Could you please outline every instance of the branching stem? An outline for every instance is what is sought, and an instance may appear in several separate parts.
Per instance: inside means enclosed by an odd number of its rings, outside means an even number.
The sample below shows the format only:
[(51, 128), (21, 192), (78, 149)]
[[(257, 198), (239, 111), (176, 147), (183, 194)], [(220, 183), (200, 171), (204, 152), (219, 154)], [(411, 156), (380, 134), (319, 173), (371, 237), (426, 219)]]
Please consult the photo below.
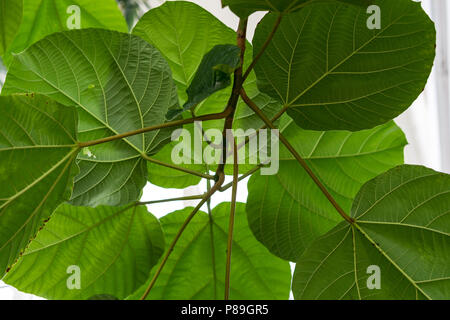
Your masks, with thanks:
[(136, 130), (125, 133), (112, 136), (92, 141), (79, 143), (79, 146), (82, 148), (89, 147), (110, 142), (127, 138), (128, 137), (153, 131), (163, 129), (177, 127), (187, 124), (193, 123), (197, 121), (206, 121), (222, 119), (226, 118), (232, 112), (231, 108), (226, 108), (223, 112), (219, 113), (211, 114), (200, 116), (196, 118), (192, 118), (174, 121), (165, 123)]

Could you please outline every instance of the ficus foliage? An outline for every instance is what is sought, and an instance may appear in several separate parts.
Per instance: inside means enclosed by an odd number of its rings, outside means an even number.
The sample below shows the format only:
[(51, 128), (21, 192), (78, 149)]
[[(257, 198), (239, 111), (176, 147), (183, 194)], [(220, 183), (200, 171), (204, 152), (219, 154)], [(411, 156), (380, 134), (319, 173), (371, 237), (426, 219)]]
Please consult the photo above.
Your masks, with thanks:
[[(222, 0), (241, 20), (235, 32), (199, 6), (185, 1), (168, 2), (146, 13), (130, 33), (115, 0), (77, 1), (80, 25), (74, 31), (65, 21), (78, 12), (67, 10), (72, 1), (40, 0), (0, 0), (0, 54), (8, 71), (0, 99), (0, 278), (17, 289), (51, 299), (288, 299), (291, 291), (296, 299), (445, 299), (450, 297), (450, 176), (426, 168), (404, 164), (403, 150), (407, 142), (402, 131), (392, 120), (410, 106), (425, 86), (435, 55), (435, 28), (419, 3), (409, 0), (314, 0), (308, 1)], [(247, 143), (216, 145), (225, 164), (174, 164), (171, 154), (178, 142), (171, 141), (174, 130), (182, 129), (205, 136), (204, 149), (217, 143), (207, 129), (279, 129), (279, 171), (273, 175), (262, 175), (265, 163), (239, 165), (232, 150), (246, 151)], [(207, 180), (206, 194), (189, 197), (200, 201), (197, 207), (174, 212), (158, 219), (150, 213), (151, 203), (141, 202), (143, 189), (147, 182), (165, 188), (184, 188)], [(246, 39), (247, 16), (260, 10), (269, 11), (258, 25), (252, 43)], [(239, 181), (249, 175), (247, 203), (236, 203)], [(232, 188), (231, 201), (211, 208), (211, 196)], [(369, 28), (370, 4), (380, 8), (381, 28)], [(68, 270), (75, 265), (81, 271), (80, 286), (70, 287)], [(368, 284), (372, 266), (379, 268), (382, 287), (374, 288)], [(199, 151), (188, 145), (192, 152), (182, 155), (191, 161)], [(224, 185), (225, 175), (233, 175), (233, 183)], [(297, 263), (292, 280), (289, 262)], [(203, 121), (203, 133), (195, 122)]]

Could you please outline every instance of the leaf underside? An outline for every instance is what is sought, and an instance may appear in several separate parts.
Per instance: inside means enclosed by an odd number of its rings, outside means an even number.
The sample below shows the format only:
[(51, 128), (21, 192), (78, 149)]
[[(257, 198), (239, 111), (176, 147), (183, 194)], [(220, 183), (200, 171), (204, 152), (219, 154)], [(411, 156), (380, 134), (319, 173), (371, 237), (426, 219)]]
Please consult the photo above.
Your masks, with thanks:
[[(164, 249), (164, 237), (159, 221), (142, 206), (84, 208), (67, 205), (62, 205), (54, 213), (51, 219), (45, 227), (27, 249), (18, 263), (14, 268), (5, 278), (5, 282), (23, 291), (50, 299), (87, 299), (100, 294), (109, 294), (121, 299), (125, 298), (145, 282), (152, 267), (156, 264)], [(80, 271), (80, 289), (69, 289), (67, 283), (71, 274), (66, 270), (71, 266), (78, 266)]]
[[(365, 8), (337, 3), (314, 4), (306, 7), (302, 10), (285, 16), (273, 40), (256, 66), (259, 90), (275, 98), (289, 108), (287, 112), (302, 128), (314, 130), (347, 130), (356, 131), (375, 127), (394, 118), (407, 109), (423, 90), (432, 67), (435, 54), (435, 31), (433, 23), (422, 9), (420, 3), (407, 0), (379, 0), (372, 2), (380, 7), (382, 14), (381, 29), (370, 30), (367, 26), (368, 15)], [(272, 29), (276, 18), (276, 14), (268, 14), (257, 27), (254, 40), (255, 52), (259, 51)]]
[[(366, 183), (358, 194), (354, 202), (351, 215), (357, 221), (352, 225), (343, 223), (316, 241), (298, 260), (293, 283), (293, 291), (296, 299), (447, 299), (450, 295), (450, 221), (448, 208), (450, 207), (450, 176), (422, 167), (404, 165), (393, 169)], [(380, 269), (381, 289), (369, 289), (370, 274), (367, 270), (371, 266), (378, 266)]]
[[(137, 36), (99, 29), (87, 29), (58, 33), (47, 37), (15, 57), (7, 77), (3, 94), (9, 94), (15, 92), (39, 92), (64, 104), (76, 106), (80, 119), (78, 131), (80, 141), (88, 141), (128, 132), (163, 123), (168, 109), (179, 104), (169, 67), (159, 51)], [(169, 142), (171, 130), (158, 130), (86, 149), (79, 157), (80, 174), (76, 177), (72, 204), (85, 206), (112, 205), (125, 205), (140, 198), (142, 190), (147, 180), (146, 164), (141, 154), (153, 155), (165, 144)]]
[(5, 271), (11, 267), (24, 249), (49, 217), (55, 208), (65, 200), (69, 199), (71, 191), (73, 178), (77, 170), (74, 164), (78, 151), (78, 147), (76, 143), (76, 114), (74, 109), (62, 106), (41, 96), (33, 96), (18, 95), (9, 97), (0, 97), (0, 164), (0, 279), (4, 275)]

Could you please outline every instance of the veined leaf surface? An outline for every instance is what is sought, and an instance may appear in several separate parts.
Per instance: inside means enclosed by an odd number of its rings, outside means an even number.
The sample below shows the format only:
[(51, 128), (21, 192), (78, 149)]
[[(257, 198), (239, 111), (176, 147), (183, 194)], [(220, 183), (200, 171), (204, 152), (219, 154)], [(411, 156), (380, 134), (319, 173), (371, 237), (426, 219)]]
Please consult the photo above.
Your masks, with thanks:
[[(109, 207), (87, 208), (70, 206), (65, 204), (57, 209), (45, 227), (31, 243), (17, 264), (5, 278), (5, 282), (22, 291), (27, 292), (50, 299), (87, 299), (100, 294), (109, 294), (121, 299), (127, 296), (145, 282), (153, 265), (157, 262), (164, 249), (164, 236), (158, 220), (146, 210), (145, 206)], [(71, 275), (76, 276), (78, 270), (80, 275), (79, 289), (69, 288), (68, 284), (75, 285), (70, 279)], [(74, 267), (79, 268), (76, 272)]]
[[(408, 0), (378, 0), (372, 2), (381, 8), (381, 29), (369, 29), (367, 25), (368, 15), (365, 8), (337, 3), (325, 3), (311, 5), (298, 12), (285, 15), (273, 40), (256, 66), (259, 90), (278, 100), (288, 107), (287, 113), (304, 129), (319, 130), (346, 130), (355, 131), (372, 128), (393, 119), (407, 109), (423, 90), (432, 67), (435, 54), (436, 35), (433, 23), (421, 7), (420, 3)], [(269, 14), (262, 20), (256, 31), (254, 41), (255, 52), (259, 52), (275, 24), (276, 14)]]
[(0, 237), (0, 278), (5, 274), (40, 228), (60, 203), (69, 200), (72, 188), (73, 178), (76, 173), (75, 159), (79, 150), (76, 140), (76, 114), (74, 109), (62, 106), (42, 96), (35, 96), (15, 95), (17, 96), (0, 97)]
[[(423, 167), (403, 165), (387, 172), (366, 183), (356, 197), (350, 214), (356, 221), (352, 225), (343, 223), (313, 243), (298, 260), (293, 283), (293, 291), (296, 299), (447, 299), (450, 295), (450, 214), (450, 176)], [(379, 288), (373, 288), (374, 280), (369, 278), (373, 273), (374, 267), (378, 268)]]

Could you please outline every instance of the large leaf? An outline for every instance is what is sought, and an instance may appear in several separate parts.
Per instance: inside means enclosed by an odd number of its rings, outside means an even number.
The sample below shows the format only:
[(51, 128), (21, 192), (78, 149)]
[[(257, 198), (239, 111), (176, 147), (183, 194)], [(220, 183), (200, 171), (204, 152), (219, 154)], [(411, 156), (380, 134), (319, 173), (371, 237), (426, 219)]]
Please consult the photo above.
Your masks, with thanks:
[[(4, 57), (7, 67), (12, 61), (13, 55), (21, 52), (34, 43), (53, 33), (68, 30), (68, 27), (73, 21), (76, 5), (80, 11), (80, 18), (79, 20), (81, 28), (104, 28), (124, 32), (128, 31), (126, 23), (119, 9), (115, 0), (99, 0), (95, 1), (87, 0), (23, 0), (23, 18), (22, 23), (18, 23), (16, 27), (20, 27), (16, 36), (9, 47)], [(8, 6), (8, 16), (12, 19), (14, 15), (14, 11), (9, 12), (11, 6)], [(21, 3), (22, 0), (12, 0), (11, 2)]]
[[(178, 104), (175, 87), (169, 66), (158, 51), (139, 37), (127, 34), (98, 29), (70, 31), (54, 34), (38, 42), (22, 53), (16, 56), (12, 64), (5, 83), (4, 92), (39, 92), (67, 105), (76, 105), (80, 117), (79, 130), (79, 140), (84, 141), (93, 140), (142, 128), (163, 123), (168, 109)], [(76, 180), (72, 202), (76, 205), (96, 206), (101, 205), (125, 205), (140, 198), (141, 191), (146, 182), (146, 164), (141, 155), (146, 154), (153, 155), (170, 139), (170, 131), (154, 131), (85, 150), (79, 158), (80, 173)]]
[[(298, 299), (449, 299), (450, 290), (450, 176), (422, 167), (405, 165), (393, 169), (365, 184), (356, 198), (352, 208), (351, 216), (357, 221), (353, 224), (343, 223), (315, 242), (297, 262), (293, 285), (294, 296)], [(380, 288), (369, 289), (367, 284), (374, 284), (373, 279), (369, 279), (370, 275), (377, 276), (369, 266), (379, 266)]]
[[(227, 240), (230, 207), (230, 203), (223, 203), (213, 209), (211, 218), (203, 212), (199, 212), (189, 225), (183, 234), (148, 297), (150, 299), (223, 299), (225, 272)], [(237, 203), (231, 266), (230, 299), (287, 299), (289, 295), (291, 278), (289, 264), (273, 256), (261, 245), (253, 237), (248, 227), (245, 217), (245, 205)], [(193, 208), (188, 208), (162, 217), (161, 222), (166, 235), (166, 243), (170, 243)], [(141, 298), (145, 286), (129, 298), (133, 299)]]
[(73, 177), (76, 172), (75, 159), (78, 152), (78, 147), (76, 141), (76, 114), (74, 109), (62, 106), (43, 97), (19, 95), (8, 97), (0, 97), (0, 237), (0, 279), (6, 270), (14, 263), (31, 238), (35, 236), (38, 230), (59, 204), (70, 198)]
[(9, 46), (13, 40), (20, 26), (22, 19), (22, 13), (23, 5), (22, 0), (0, 0), (0, 56), (2, 56)]
[[(333, 228), (341, 219), (339, 215), (305, 171), (285, 148), (280, 148), (280, 169), (277, 175), (267, 176), (256, 174), (251, 178), (248, 185), (249, 193), (247, 207), (249, 224), (256, 237), (273, 253), (287, 260), (296, 261), (313, 240)], [(355, 133), (342, 131), (319, 132), (302, 130), (291, 121), (283, 133), (309, 165), (345, 211), (349, 213), (354, 197), (364, 183), (389, 169), (403, 163), (403, 151), (406, 141), (402, 131), (392, 122), (376, 128)], [(282, 129), (286, 124), (282, 123)]]
[[(316, 130), (349, 130), (354, 131), (371, 128), (391, 120), (408, 108), (422, 91), (431, 70), (435, 54), (435, 30), (432, 22), (422, 9), (420, 3), (409, 0), (378, 0), (372, 2), (381, 8), (381, 29), (370, 30), (367, 26), (369, 16), (363, 8), (336, 3), (316, 4), (307, 7), (297, 13), (287, 14), (284, 18), (277, 33), (256, 67), (259, 89), (280, 101), (289, 108), (288, 113), (302, 128)], [(268, 14), (257, 28), (254, 40), (255, 52), (259, 51), (272, 29), (276, 18), (276, 14)]]
[(370, 4), (371, 0), (222, 0), (222, 6), (229, 6), (232, 11), (236, 14), (241, 17), (247, 17), (254, 12), (259, 11), (268, 11), (282, 13), (286, 13), (293, 12), (299, 10), (303, 8), (307, 5), (314, 3), (323, 2), (330, 2), (339, 1), (344, 3), (361, 5), (365, 5), (366, 7)]
[[(147, 280), (151, 268), (156, 264), (164, 249), (164, 236), (159, 221), (142, 206), (85, 208), (62, 205), (55, 212), (45, 227), (31, 243), (19, 261), (5, 278), (5, 282), (22, 291), (32, 293), (39, 296), (51, 299), (86, 299), (99, 294), (109, 294), (121, 299), (133, 292)], [(67, 270), (71, 266), (78, 266), (80, 273), (80, 289), (68, 288), (67, 281), (70, 275)]]

